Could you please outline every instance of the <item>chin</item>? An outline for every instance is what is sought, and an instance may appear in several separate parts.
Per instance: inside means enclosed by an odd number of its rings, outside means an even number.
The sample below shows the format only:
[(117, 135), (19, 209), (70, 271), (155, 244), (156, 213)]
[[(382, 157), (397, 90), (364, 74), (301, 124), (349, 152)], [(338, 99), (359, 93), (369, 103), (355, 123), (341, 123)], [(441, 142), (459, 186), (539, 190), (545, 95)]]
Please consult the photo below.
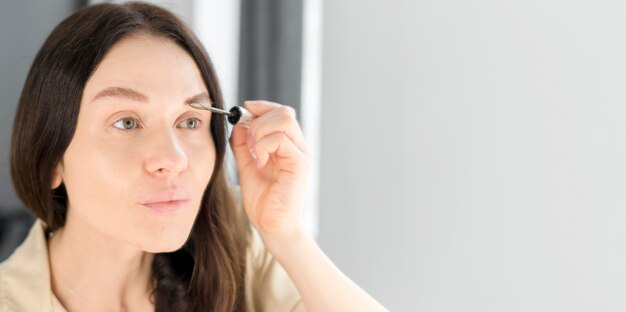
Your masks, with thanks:
[(188, 231), (183, 232), (179, 230), (179, 233), (172, 233), (169, 235), (150, 235), (143, 240), (140, 248), (146, 252), (155, 253), (162, 253), (173, 252), (178, 250), (184, 246), (187, 241), (189, 237), (190, 232)]

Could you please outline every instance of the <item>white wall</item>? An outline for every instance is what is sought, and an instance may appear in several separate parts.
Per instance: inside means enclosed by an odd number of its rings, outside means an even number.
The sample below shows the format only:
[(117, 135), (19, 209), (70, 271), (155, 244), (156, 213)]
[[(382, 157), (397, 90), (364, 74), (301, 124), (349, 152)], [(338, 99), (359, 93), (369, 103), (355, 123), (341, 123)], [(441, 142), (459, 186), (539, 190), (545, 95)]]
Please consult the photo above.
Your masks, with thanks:
[(309, 185), (306, 193), (305, 206), (303, 211), (305, 224), (308, 232), (317, 240), (319, 236), (319, 198), (320, 144), (321, 124), (320, 120), (321, 108), (321, 101), (322, 29), (322, 0), (303, 0), (303, 17), (301, 87), (301, 105), (300, 124), (306, 141), (311, 153), (311, 164), (313, 169), (311, 173)]
[(369, 1), (324, 1), (320, 216), (320, 241), (324, 250), (347, 275), (394, 311), (626, 311), (626, 143), (626, 56), (624, 2), (600, 0), (569, 1), (561, 0), (510, 1), (419, 0)]

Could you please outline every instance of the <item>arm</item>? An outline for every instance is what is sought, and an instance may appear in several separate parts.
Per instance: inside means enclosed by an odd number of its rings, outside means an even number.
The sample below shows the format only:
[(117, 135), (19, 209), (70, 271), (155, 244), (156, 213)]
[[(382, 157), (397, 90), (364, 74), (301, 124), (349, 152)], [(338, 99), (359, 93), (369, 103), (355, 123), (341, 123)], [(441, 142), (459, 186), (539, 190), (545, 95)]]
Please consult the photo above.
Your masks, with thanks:
[(311, 236), (300, 232), (289, 240), (284, 242), (278, 247), (273, 247), (269, 244), (265, 245), (289, 275), (296, 286), (307, 310), (312, 312), (321, 311), (327, 312), (338, 311), (344, 312), (349, 311), (387, 311), (383, 306), (370, 296), (340, 271), (323, 252)]

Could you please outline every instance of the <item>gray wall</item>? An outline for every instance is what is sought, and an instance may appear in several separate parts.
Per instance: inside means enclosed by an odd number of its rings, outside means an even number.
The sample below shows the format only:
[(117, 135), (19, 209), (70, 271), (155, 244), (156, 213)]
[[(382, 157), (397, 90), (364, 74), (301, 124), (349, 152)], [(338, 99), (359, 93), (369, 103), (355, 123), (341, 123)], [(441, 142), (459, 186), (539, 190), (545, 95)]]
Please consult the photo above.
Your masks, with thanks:
[(302, 40), (302, 30), (303, 0), (241, 0), (241, 15), (239, 67), (239, 104), (246, 100), (261, 99), (289, 105), (295, 109), (299, 119), (300, 111), (301, 84)]
[(393, 311), (626, 311), (626, 271), (626, 164), (626, 91), (626, 45), (624, 38), (626, 5), (619, 1), (567, 1), (563, 0), (513, 1), (414, 0), (376, 1), (324, 1), (320, 229), (320, 243), (329, 256), (348, 275)]
[(13, 1), (0, 3), (0, 141), (0, 213), (14, 210), (21, 205), (15, 194), (11, 183), (9, 162), (10, 142), (11, 132), (15, 110), (28, 71), (37, 52), (52, 29), (78, 6), (78, 1), (42, 1), (30, 0), (26, 1)]

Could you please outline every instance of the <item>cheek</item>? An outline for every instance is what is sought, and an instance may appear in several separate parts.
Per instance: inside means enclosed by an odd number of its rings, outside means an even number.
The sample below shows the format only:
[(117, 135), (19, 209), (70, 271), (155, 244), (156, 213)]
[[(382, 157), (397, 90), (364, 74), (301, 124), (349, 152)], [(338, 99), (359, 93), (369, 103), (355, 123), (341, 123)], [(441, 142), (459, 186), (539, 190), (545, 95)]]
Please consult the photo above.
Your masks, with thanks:
[[(136, 182), (140, 174), (140, 164), (139, 155), (136, 150), (132, 151), (132, 145), (125, 146), (122, 144), (107, 144), (107, 142), (100, 140), (83, 140), (76, 138), (69, 146), (63, 158), (64, 159), (63, 174), (65, 182), (71, 184), (82, 191), (72, 195), (79, 195), (86, 191), (97, 191), (102, 194), (114, 192), (121, 196), (119, 190), (128, 190), (128, 185)], [(98, 195), (94, 193), (90, 195)]]
[(189, 174), (193, 175), (198, 184), (204, 188), (209, 182), (215, 170), (216, 152), (213, 141), (212, 139), (207, 142), (207, 141), (190, 144), (185, 147), (187, 158), (188, 156), (188, 168)]
[(128, 235), (127, 229), (131, 228), (128, 223), (134, 218), (132, 206), (136, 201), (137, 186), (140, 182), (141, 173), (137, 154), (123, 148), (117, 148), (105, 142), (96, 140), (84, 140), (77, 134), (64, 154), (62, 175), (69, 199), (68, 215), (78, 217), (78, 219), (101, 232), (112, 231), (124, 236)]

